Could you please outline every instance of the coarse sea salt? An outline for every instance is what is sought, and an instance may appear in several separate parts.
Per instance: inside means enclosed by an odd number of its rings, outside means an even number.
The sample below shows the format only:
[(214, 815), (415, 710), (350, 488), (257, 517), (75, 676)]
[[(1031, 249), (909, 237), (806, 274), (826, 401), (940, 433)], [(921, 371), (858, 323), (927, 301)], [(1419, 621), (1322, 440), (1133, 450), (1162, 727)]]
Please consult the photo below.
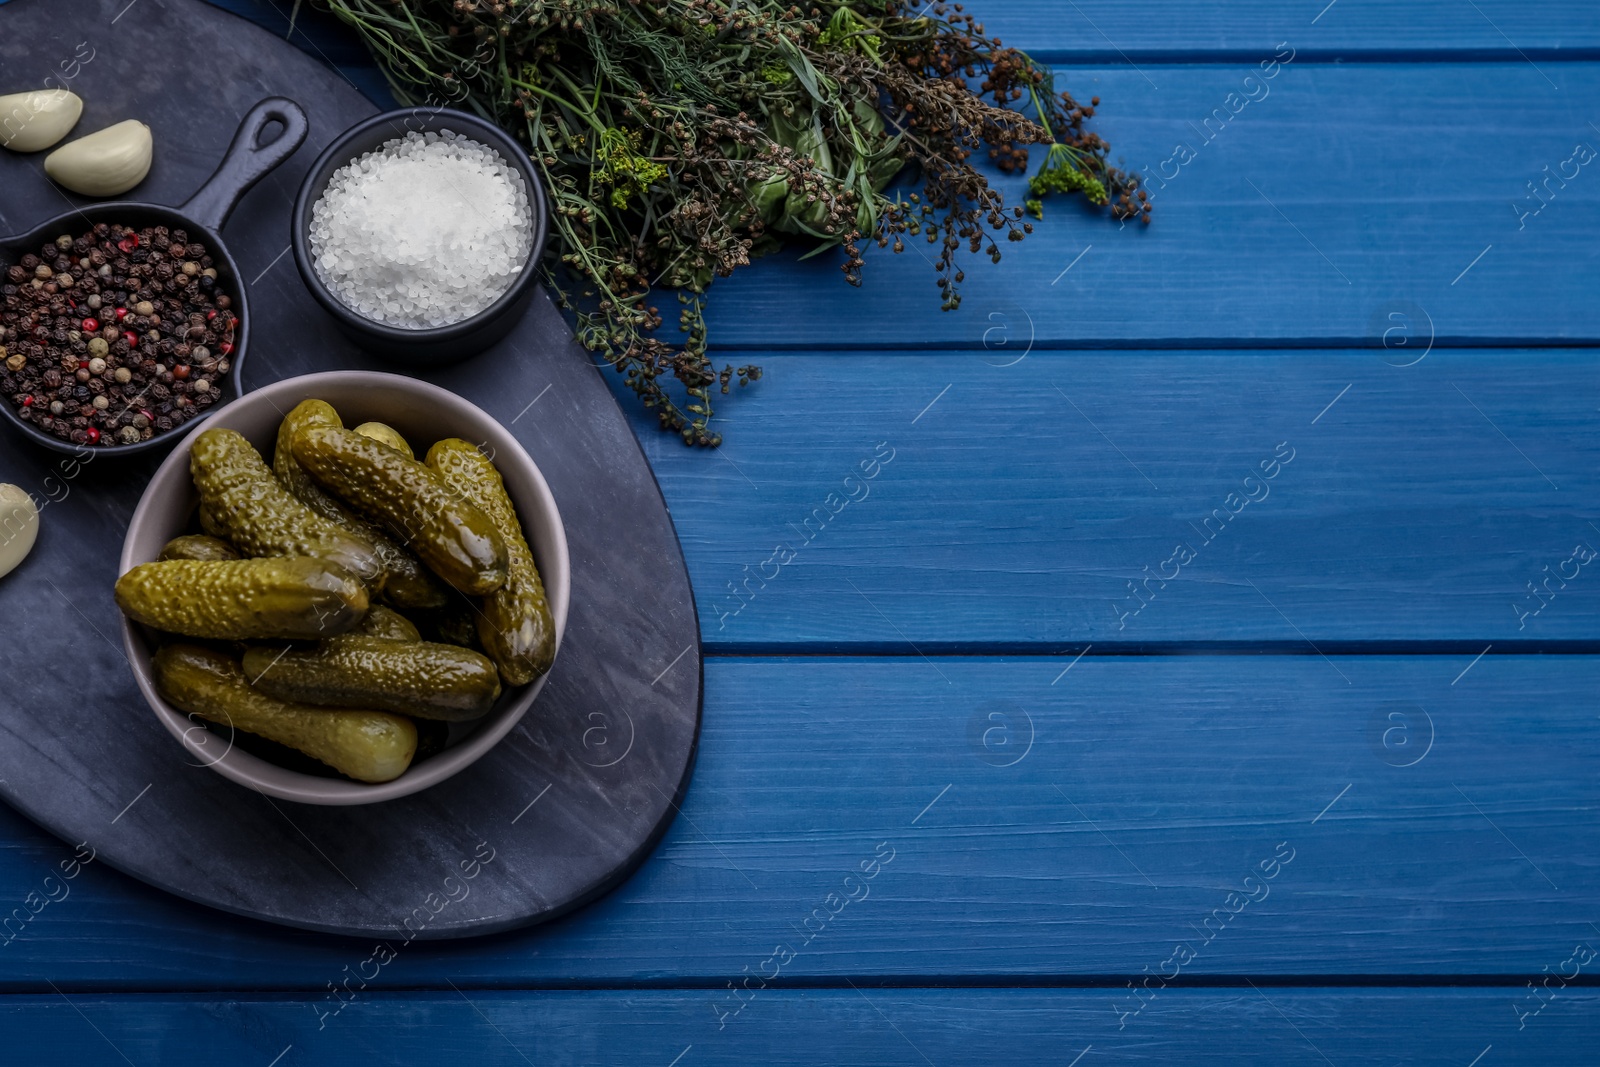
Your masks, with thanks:
[(434, 133), (409, 132), (335, 171), (313, 209), (310, 230), (312, 260), (318, 277), (343, 304), (368, 319), (400, 328), (425, 329), (461, 322), (490, 306), (509, 289), (526, 265), (532, 246), (532, 212), (523, 175), (492, 148), (447, 130)]

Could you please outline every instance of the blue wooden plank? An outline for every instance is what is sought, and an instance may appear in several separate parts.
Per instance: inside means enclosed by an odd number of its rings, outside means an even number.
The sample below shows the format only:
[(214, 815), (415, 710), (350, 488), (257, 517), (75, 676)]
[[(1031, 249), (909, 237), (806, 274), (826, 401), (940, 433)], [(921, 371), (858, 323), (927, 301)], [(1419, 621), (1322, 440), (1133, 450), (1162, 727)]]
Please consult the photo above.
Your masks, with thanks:
[(1027, 352), (1024, 337), (974, 353), (816, 353), (771, 356), (760, 384), (724, 401), (726, 442), (716, 456), (685, 448), (638, 416), (638, 431), (667, 497), (688, 557), (706, 642), (717, 650), (1040, 650), (1231, 646), (1324, 647), (1549, 647), (1600, 640), (1600, 584), (1574, 555), (1600, 550), (1600, 440), (1592, 431), (1600, 400), (1600, 355), (1584, 350), (1428, 351), (1426, 319), (1397, 304), (1390, 349), (1283, 352)]
[[(1399, 61), (1496, 56), (1551, 62), (1577, 57), (1595, 58), (1600, 49), (1600, 20), (1587, 0), (1543, 0), (1536, 4), (1491, 0), (1471, 5), (1441, 5), (1418, 0), (1397, 3), (1392, 0), (1306, 0), (1288, 5), (1267, 0), (1219, 0), (1201, 5), (1179, 0), (1088, 0), (1064, 5), (1056, 0), (980, 0), (965, 7), (981, 19), (986, 31), (1044, 61), (1082, 63), (1158, 63), (1229, 54), (1247, 57), (1270, 51), (1281, 41), (1292, 40), (1310, 56), (1348, 59), (1379, 56)], [(344, 69), (371, 64), (362, 56), (347, 56), (334, 48), (347, 46), (349, 38), (326, 30), (331, 20), (303, 4), (297, 20), (307, 32), (301, 48), (319, 47)], [(286, 33), (292, 0), (209, 0), (281, 33)]]
[(1390, 0), (1216, 0), (1201, 4), (1179, 0), (1074, 0), (977, 0), (964, 6), (979, 17), (990, 34), (1052, 62), (1156, 63), (1224, 53), (1247, 58), (1270, 52), (1281, 41), (1289, 40), (1311, 57), (1348, 59), (1379, 56), (1401, 61), (1470, 56), (1500, 55), (1546, 62), (1578, 56), (1594, 58), (1600, 39), (1600, 23), (1593, 5), (1581, 0), (1541, 0), (1537, 3), (1483, 2), (1462, 5)]
[(848, 989), (758, 992), (739, 1015), (718, 1029), (714, 990), (386, 994), (355, 1002), (320, 1027), (314, 1002), (242, 994), (223, 998), (29, 996), (0, 998), (0, 1037), (20, 1062), (101, 1065), (228, 1062), (255, 1065), (471, 1063), (488, 1067), (617, 1064), (674, 1067), (762, 1064), (872, 1063), (895, 1067), (987, 1067), (998, 1062), (1029, 1064), (1123, 1063), (1219, 1067), (1374, 1063), (1448, 1067), (1589, 1063), (1600, 1031), (1600, 995), (1592, 989), (1552, 985), (1545, 1009), (1518, 1029), (1515, 1009), (1532, 995), (1520, 984), (1470, 989), (1245, 987), (1229, 990), (1166, 989), (1120, 1031), (1116, 1026), (1116, 990)]
[[(131, 884), (96, 862), (66, 883), (59, 866), (72, 852), (6, 814), (0, 822), (0, 917), (67, 886), (0, 949), (0, 982), (8, 992), (315, 990), (364, 969), (374, 991), (425, 987), (726, 986), (788, 944), (796, 955), (781, 971), (788, 982), (1006, 983), (1103, 981), (1118, 988), (1192, 946), (1182, 976), (1489, 976), (1516, 984), (1560, 963), (1577, 941), (1600, 945), (1592, 904), (1600, 894), (1600, 786), (1592, 772), (1600, 744), (1592, 697), (1600, 682), (1600, 656), (1482, 656), (1268, 656), (827, 659), (708, 659), (700, 760), (681, 815), (639, 874), (603, 901), (549, 927), (455, 944), (393, 941), (394, 962), (362, 969), (375, 945), (285, 931), (227, 917)], [(339, 855), (310, 809), (285, 808), (323, 854)], [(283, 862), (321, 862), (311, 844)], [(569, 799), (552, 792), (526, 818)]]
[[(1419, 307), (1431, 318), (1439, 343), (1592, 342), (1600, 337), (1600, 247), (1589, 237), (1600, 228), (1600, 160), (1577, 161), (1600, 148), (1588, 103), (1600, 93), (1600, 64), (1574, 63), (1547, 70), (1517, 63), (1288, 65), (1266, 82), (1254, 63), (1166, 67), (1145, 75), (1125, 67), (1064, 71), (1066, 86), (1103, 97), (1098, 126), (1130, 169), (1154, 175), (1155, 222), (1124, 231), (1073, 206), (1050, 205), (1032, 238), (1004, 246), (1000, 267), (970, 255), (961, 309), (938, 315), (931, 257), (914, 241), (902, 255), (869, 251), (861, 289), (844, 284), (833, 256), (800, 263), (785, 253), (714, 285), (708, 309), (712, 343), (733, 349), (840, 347), (978, 347), (1001, 326), (1041, 347), (1363, 343), (1381, 337), (1395, 307)], [(1016, 203), (1021, 182), (1010, 178), (998, 183)]]

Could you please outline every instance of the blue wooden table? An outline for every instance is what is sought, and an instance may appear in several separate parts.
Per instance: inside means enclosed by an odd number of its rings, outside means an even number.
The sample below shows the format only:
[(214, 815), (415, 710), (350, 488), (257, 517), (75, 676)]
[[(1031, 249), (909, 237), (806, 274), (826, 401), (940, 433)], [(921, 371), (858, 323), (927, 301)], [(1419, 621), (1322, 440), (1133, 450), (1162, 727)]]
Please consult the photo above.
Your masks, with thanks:
[[(0, 1062), (120, 1064), (837, 1064), (1511, 1064), (1594, 1063), (1600, 1031), (1600, 434), (1600, 13), (1591, 1), (985, 0), (987, 28), (1057, 66), (1075, 93), (1102, 95), (1098, 126), (1155, 193), (1156, 223), (1139, 233), (1060, 207), (996, 269), (972, 269), (961, 312), (940, 315), (920, 256), (870, 256), (864, 289), (843, 287), (833, 264), (777, 256), (714, 288), (709, 317), (728, 362), (762, 361), (768, 377), (725, 407), (727, 444), (716, 454), (688, 450), (636, 420), (688, 553), (708, 655), (700, 763), (681, 816), (640, 874), (598, 904), (548, 927), (470, 942), (414, 945), (379, 967), (372, 945), (278, 929), (203, 910), (92, 865), (0, 949)], [(0, 901), (23, 905), (72, 849), (0, 810)], [(380, 101), (385, 90), (352, 37), (305, 15), (292, 36)], [(225, 5), (285, 35), (290, 0), (231, 0)]]

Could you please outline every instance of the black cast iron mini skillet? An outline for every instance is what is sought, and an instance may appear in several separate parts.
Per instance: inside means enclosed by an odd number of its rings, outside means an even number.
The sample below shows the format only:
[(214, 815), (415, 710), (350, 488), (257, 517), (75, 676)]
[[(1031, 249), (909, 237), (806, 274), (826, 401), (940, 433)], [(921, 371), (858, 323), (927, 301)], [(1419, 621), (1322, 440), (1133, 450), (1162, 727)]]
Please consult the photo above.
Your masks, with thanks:
[[(287, 98), (273, 97), (262, 100), (246, 115), (216, 171), (182, 206), (172, 207), (137, 201), (119, 201), (95, 204), (63, 213), (23, 234), (0, 239), (0, 267), (8, 266), (61, 234), (77, 237), (100, 222), (137, 228), (160, 225), (186, 230), (193, 240), (202, 241), (213, 257), (219, 287), (231, 297), (233, 314), (238, 318), (224, 399), (179, 426), (139, 443), (82, 445), (63, 440), (21, 419), (9, 398), (0, 398), (0, 417), (32, 441), (58, 452), (80, 455), (91, 449), (95, 455), (130, 456), (164, 448), (183, 435), (184, 431), (242, 393), (242, 368), (247, 354), (251, 320), (247, 291), (240, 270), (219, 233), (243, 194), (298, 149), (309, 129), (303, 108)], [(264, 146), (258, 142), (265, 128), (275, 121), (283, 126), (276, 137)]]

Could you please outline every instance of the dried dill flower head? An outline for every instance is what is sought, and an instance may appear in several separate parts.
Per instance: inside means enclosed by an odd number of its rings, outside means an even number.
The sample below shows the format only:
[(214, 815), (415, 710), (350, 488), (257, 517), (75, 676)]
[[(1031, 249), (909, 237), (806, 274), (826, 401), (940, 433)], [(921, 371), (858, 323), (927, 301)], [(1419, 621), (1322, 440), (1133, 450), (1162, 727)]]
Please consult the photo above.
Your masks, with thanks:
[[(405, 104), (464, 107), (497, 122), (523, 140), (551, 192), (553, 237), (546, 265), (551, 286), (575, 317), (578, 340), (614, 365), (662, 425), (691, 444), (715, 446), (712, 397), (761, 377), (757, 366), (715, 368), (708, 353), (702, 298), (709, 283), (788, 241), (840, 252), (845, 279), (859, 286), (867, 244), (901, 252), (913, 238), (937, 248), (937, 282), (945, 309), (959, 307), (962, 253), (1001, 259), (1001, 242), (1023, 239), (1051, 194), (1077, 194), (1118, 218), (1149, 220), (1150, 202), (1135, 178), (1108, 163), (1108, 144), (1085, 126), (1100, 102), (1079, 103), (1025, 54), (989, 37), (961, 4), (918, 9), (887, 0), (803, 4), (768, 0), (318, 0), (363, 36)], [(1023, 204), (1010, 205), (974, 161), (988, 161), (1005, 173), (1027, 174), (1034, 145), (1046, 147)], [(663, 336), (660, 290), (675, 290), (678, 330)], [(909, 174), (915, 192), (890, 190), (892, 178)]]

